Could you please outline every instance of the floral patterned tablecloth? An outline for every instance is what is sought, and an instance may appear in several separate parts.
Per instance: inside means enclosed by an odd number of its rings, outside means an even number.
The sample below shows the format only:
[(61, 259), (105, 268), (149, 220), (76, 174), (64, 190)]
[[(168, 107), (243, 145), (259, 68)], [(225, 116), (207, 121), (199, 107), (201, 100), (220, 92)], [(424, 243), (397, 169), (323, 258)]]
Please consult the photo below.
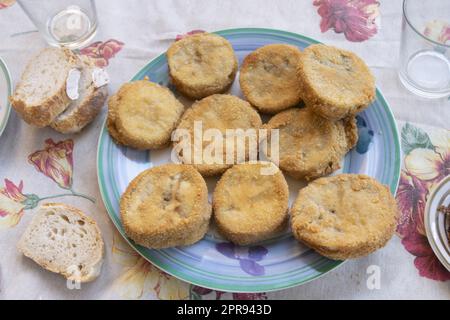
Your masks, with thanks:
[[(129, 299), (297, 299), (315, 298), (330, 299), (355, 298), (367, 299), (374, 298), (450, 298), (449, 285), (450, 273), (439, 263), (427, 241), (423, 224), (424, 207), (431, 188), (450, 172), (450, 102), (446, 100), (429, 101), (420, 99), (408, 93), (397, 80), (396, 69), (401, 19), (401, 0), (292, 0), (272, 1), (268, 0), (214, 1), (207, 0), (137, 1), (116, 1), (96, 0), (100, 27), (94, 41), (79, 53), (95, 58), (97, 64), (108, 69), (112, 79), (111, 88), (112, 93), (151, 59), (166, 49), (171, 42), (187, 33), (238, 27), (265, 27), (282, 29), (303, 34), (327, 43), (355, 51), (365, 59), (376, 75), (378, 85), (384, 93), (396, 116), (401, 134), (404, 161), (397, 198), (402, 214), (396, 236), (385, 248), (365, 258), (351, 261), (319, 279), (299, 287), (276, 292), (254, 294), (218, 292), (184, 283), (158, 270), (132, 250), (115, 230), (107, 215), (98, 190), (95, 165), (97, 140), (105, 112), (80, 134), (65, 136), (48, 129), (39, 129), (26, 125), (13, 111), (6, 129), (0, 140), (0, 299), (104, 299), (108, 298)], [(68, 285), (62, 277), (45, 271), (18, 253), (16, 243), (38, 205), (50, 201), (60, 201), (75, 205), (94, 217), (99, 223), (106, 245), (106, 259), (100, 279), (79, 288)], [(6, 61), (15, 83), (31, 54), (46, 45), (14, 0), (0, 0), (0, 56)], [(430, 31), (441, 41), (450, 39), (450, 25), (445, 23), (432, 24)]]

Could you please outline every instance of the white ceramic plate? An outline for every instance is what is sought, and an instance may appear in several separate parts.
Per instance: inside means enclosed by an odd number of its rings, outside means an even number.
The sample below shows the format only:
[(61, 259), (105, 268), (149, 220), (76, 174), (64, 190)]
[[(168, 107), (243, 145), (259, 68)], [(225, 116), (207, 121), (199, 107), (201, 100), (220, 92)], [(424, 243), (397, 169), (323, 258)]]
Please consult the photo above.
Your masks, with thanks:
[(8, 121), (9, 116), (11, 107), (8, 98), (12, 93), (12, 82), (10, 74), (8, 69), (3, 59), (0, 56), (0, 136), (1, 136), (5, 128)]

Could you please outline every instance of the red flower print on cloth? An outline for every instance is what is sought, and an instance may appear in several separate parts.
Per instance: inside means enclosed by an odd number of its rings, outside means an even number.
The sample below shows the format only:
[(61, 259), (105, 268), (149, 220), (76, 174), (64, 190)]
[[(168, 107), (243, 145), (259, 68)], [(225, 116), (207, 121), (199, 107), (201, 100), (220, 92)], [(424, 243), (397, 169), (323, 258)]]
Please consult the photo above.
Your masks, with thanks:
[(225, 293), (226, 292), (218, 291), (198, 286), (191, 286), (191, 290), (190, 288), (191, 293), (190, 295), (191, 299), (198, 300), (202, 300), (203, 298), (204, 297), (208, 295), (212, 295), (212, 298), (216, 300), (220, 300), (221, 298)]
[(23, 188), (23, 180), (17, 185), (11, 181), (5, 178), (4, 183), (4, 187), (0, 188), (0, 229), (15, 226), (20, 220), (23, 214), (24, 210), (26, 206), (24, 203), (27, 198), (22, 192)]
[[(11, 181), (7, 179), (5, 179), (5, 187), (2, 189), (0, 189), (0, 193), (4, 195), (17, 202), (21, 202), (25, 200), (26, 198), (23, 194), (22, 192), (23, 188), (23, 181), (20, 181), (19, 185), (17, 186)], [(0, 210), (0, 212), (0, 217), (2, 214)]]
[(77, 193), (72, 189), (73, 175), (73, 156), (74, 142), (70, 139), (58, 142), (55, 142), (51, 139), (46, 139), (44, 149), (36, 151), (28, 156), (29, 162), (40, 172), (58, 184), (59, 187), (68, 190), (65, 192), (41, 197), (35, 193), (23, 193), (24, 184), (22, 180), (18, 185), (8, 179), (4, 179), (4, 187), (0, 187), (0, 229), (8, 228), (16, 226), (19, 222), (25, 210), (36, 208), (41, 201), (70, 196), (84, 198), (95, 203), (95, 199), (83, 194)]
[(428, 185), (415, 177), (410, 175), (406, 172), (402, 171), (399, 185), (396, 197), (399, 208), (402, 213), (397, 227), (397, 231), (400, 236), (405, 236), (411, 232), (416, 230), (422, 233), (424, 232), (423, 217), (426, 203), (426, 199), (428, 195)]
[(190, 291), (190, 298), (195, 300), (212, 299), (219, 300), (223, 299), (244, 300), (267, 300), (267, 293), (228, 293), (205, 288), (192, 285)]
[(15, 227), (19, 222), (23, 215), (25, 210), (35, 209), (41, 201), (70, 196), (82, 197), (92, 201), (94, 200), (89, 197), (72, 191), (69, 193), (58, 194), (42, 197), (39, 196), (33, 193), (23, 193), (24, 184), (22, 180), (18, 185), (8, 179), (4, 179), (4, 187), (0, 187), (0, 229)]
[(207, 32), (203, 30), (193, 30), (189, 32), (188, 32), (185, 34), (181, 34), (177, 35), (175, 41), (178, 41), (191, 35), (202, 33), (203, 33)]
[(232, 295), (234, 300), (266, 300), (267, 298), (266, 293), (233, 293)]
[(450, 23), (440, 20), (431, 20), (426, 26), (424, 32), (425, 35), (431, 39), (437, 42), (445, 44), (449, 42), (450, 40)]
[(98, 41), (93, 43), (86, 47), (80, 50), (80, 54), (85, 55), (93, 59), (98, 67), (105, 67), (109, 65), (109, 60), (115, 56), (123, 47), (124, 43), (114, 39), (110, 39), (105, 42)]
[(13, 5), (16, 1), (14, 0), (0, 0), (0, 9), (4, 9), (9, 7)]
[[(63, 196), (73, 196), (82, 197), (93, 202), (96, 200), (86, 195), (75, 192), (72, 187), (73, 181), (73, 155), (74, 143), (72, 139), (56, 142), (55, 142), (50, 138), (45, 141), (44, 149), (36, 151), (28, 156), (29, 162), (40, 172), (57, 183), (59, 187), (70, 191), (70, 193), (66, 193), (54, 196), (51, 198)], [(48, 197), (39, 200), (47, 199)]]
[(396, 233), (402, 238), (402, 243), (406, 250), (415, 256), (414, 265), (419, 270), (419, 275), (433, 280), (444, 281), (450, 280), (450, 273), (441, 264), (429, 244), (424, 225), (424, 218), (426, 202), (431, 189), (447, 175), (450, 174), (450, 131), (443, 130), (427, 133), (422, 129), (407, 123), (402, 130), (402, 148), (405, 153), (404, 164), (396, 197), (401, 213)]
[(414, 265), (418, 270), (420, 276), (439, 281), (445, 281), (450, 280), (450, 272), (443, 266), (435, 255), (432, 249), (429, 244), (427, 237), (423, 234), (417, 231), (415, 232), (413, 231), (406, 236), (402, 239), (402, 243), (407, 251), (417, 257), (414, 260)]
[(377, 33), (377, 28), (376, 19), (379, 15), (379, 2), (375, 0), (314, 0), (313, 5), (318, 7), (318, 12), (322, 19), (320, 25), (321, 31), (325, 32), (332, 28), (337, 33), (344, 33), (347, 40), (354, 42), (359, 42), (367, 40)]
[(74, 142), (70, 139), (56, 143), (51, 139), (47, 139), (45, 142), (45, 147), (43, 150), (39, 150), (35, 152), (28, 157), (30, 163), (34, 165), (36, 169), (57, 183), (62, 189), (71, 189), (72, 185), (73, 163), (73, 152)]

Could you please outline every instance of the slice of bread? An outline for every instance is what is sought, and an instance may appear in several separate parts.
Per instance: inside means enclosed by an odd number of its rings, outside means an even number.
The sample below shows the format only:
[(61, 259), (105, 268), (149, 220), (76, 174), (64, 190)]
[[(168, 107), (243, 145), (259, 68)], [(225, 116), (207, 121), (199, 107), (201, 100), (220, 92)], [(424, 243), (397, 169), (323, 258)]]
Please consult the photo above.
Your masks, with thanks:
[(94, 63), (88, 58), (80, 58), (82, 67), (81, 72), (81, 76), (79, 84), (79, 98), (76, 100), (71, 102), (66, 110), (56, 117), (56, 119), (51, 123), (51, 127), (57, 131), (63, 133), (74, 133), (78, 132), (88, 124), (98, 115), (106, 100), (108, 95), (108, 91), (107, 84), (97, 88), (93, 82), (92, 73), (95, 67)]
[(50, 125), (57, 116), (66, 109), (71, 101), (66, 92), (66, 81), (70, 70), (78, 67), (79, 60), (73, 52), (68, 49), (54, 48), (46, 48), (38, 53), (27, 65), (19, 83), (17, 85), (14, 94), (10, 98), (11, 104), (27, 123), (40, 127), (44, 127)]
[(60, 203), (48, 203), (41, 206), (22, 236), (18, 244), (18, 249), (26, 256), (30, 258), (44, 268), (50, 271), (61, 274), (70, 280), (82, 282), (88, 282), (94, 280), (100, 273), (103, 260), (104, 246), (100, 231), (95, 221), (76, 208)]

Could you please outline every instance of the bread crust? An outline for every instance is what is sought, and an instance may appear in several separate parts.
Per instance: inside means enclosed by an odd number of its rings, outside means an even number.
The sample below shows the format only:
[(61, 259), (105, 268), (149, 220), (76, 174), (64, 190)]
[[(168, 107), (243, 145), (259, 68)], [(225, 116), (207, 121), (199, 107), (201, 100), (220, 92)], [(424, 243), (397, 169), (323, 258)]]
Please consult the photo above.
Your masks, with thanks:
[(123, 225), (127, 235), (135, 242), (146, 247), (155, 249), (190, 245), (200, 240), (207, 232), (211, 215), (211, 207), (208, 201), (208, 191), (205, 182), (201, 176), (192, 166), (186, 165), (167, 164), (146, 170), (140, 174), (129, 184), (120, 201), (120, 212)]
[[(103, 262), (104, 252), (104, 244), (100, 230), (96, 222), (82, 211), (77, 208), (61, 203), (48, 203), (41, 205), (40, 209), (45, 210), (60, 209), (68, 211), (79, 216), (96, 230), (98, 242), (100, 246), (99, 252), (102, 252), (90, 266), (90, 272), (79, 277), (75, 276), (67, 270), (57, 265), (53, 262), (47, 260), (42, 257), (38, 256), (33, 252), (29, 250), (24, 241), (25, 241), (24, 237), (20, 239), (17, 246), (18, 250), (26, 256), (34, 261), (46, 270), (63, 275), (65, 277), (69, 280), (78, 281), (82, 283), (94, 281), (99, 276)], [(40, 215), (35, 215), (27, 228), (27, 230), (32, 227), (34, 223), (40, 219)], [(24, 236), (27, 233), (25, 230)]]
[[(72, 100), (67, 96), (66, 89), (66, 83), (59, 89), (55, 95), (38, 105), (28, 105), (18, 96), (17, 92), (22, 84), (23, 79), (17, 84), (15, 92), (9, 99), (13, 107), (16, 111), (27, 123), (40, 127), (44, 127), (50, 125), (58, 115), (66, 109)], [(67, 71), (67, 76), (70, 69), (77, 68), (79, 67), (79, 63), (75, 54), (68, 49), (62, 48), (63, 49), (47, 48), (37, 54), (41, 54), (46, 50), (62, 50), (66, 58), (68, 64)], [(26, 66), (24, 74), (30, 67), (34, 59), (31, 59), (27, 66)]]
[(108, 103), (109, 109), (107, 127), (114, 140), (120, 144), (143, 150), (152, 149), (159, 149), (169, 145), (172, 132), (178, 123), (184, 111), (184, 106), (175, 97), (168, 88), (163, 87), (147, 80), (139, 80), (130, 83), (124, 84), (115, 95), (111, 97)]
[(242, 64), (239, 77), (241, 90), (248, 101), (261, 112), (273, 114), (297, 105), (301, 102), (300, 87), (298, 80), (297, 71), (301, 56), (300, 50), (294, 46), (282, 44), (271, 44), (258, 49), (246, 56)]
[(95, 119), (100, 112), (107, 99), (108, 95), (108, 90), (107, 86), (103, 86), (99, 88), (96, 88), (87, 100), (74, 112), (73, 116), (60, 120), (56, 119), (52, 122), (50, 126), (55, 130), (61, 133), (66, 134), (76, 133), (81, 131), (81, 130)]
[[(100, 112), (108, 96), (108, 86), (106, 85), (96, 88), (92, 82), (89, 95), (85, 97), (83, 103), (79, 105), (77, 109), (73, 111), (70, 115), (62, 118), (58, 117), (51, 123), (51, 127), (55, 130), (64, 134), (80, 132), (84, 127), (94, 120)], [(81, 64), (88, 70), (85, 72), (91, 72), (95, 68), (95, 64), (91, 59), (83, 57)]]
[[(293, 108), (283, 111), (271, 118), (264, 128), (268, 129), (269, 143), (272, 129), (279, 129), (279, 167), (287, 174), (297, 179), (302, 179), (311, 180), (332, 173), (340, 168), (342, 158), (350, 149), (354, 147), (358, 139), (358, 134), (355, 117), (350, 117), (344, 120), (332, 121), (323, 118), (315, 114), (311, 108)], [(270, 160), (271, 157), (270, 150), (262, 150)]]
[(369, 176), (356, 174), (342, 174), (335, 176), (317, 179), (301, 190), (291, 209), (291, 225), (294, 236), (299, 240), (330, 259), (341, 260), (356, 258), (365, 256), (386, 245), (393, 235), (396, 227), (399, 214), (396, 202), (388, 188)]
[[(288, 220), (288, 204), (289, 194), (287, 182), (279, 169), (273, 164), (268, 162), (238, 164), (227, 170), (216, 185), (213, 196), (213, 217), (219, 231), (227, 240), (239, 245), (251, 245), (272, 238), (286, 228)], [(264, 174), (262, 168), (271, 166), (274, 170), (274, 174)]]
[(200, 99), (214, 94), (226, 92), (231, 86), (237, 73), (238, 66), (238, 62), (231, 44), (224, 38), (214, 34), (202, 33), (189, 36), (173, 43), (167, 51), (167, 55), (170, 77), (172, 82), (179, 92), (191, 99)]
[[(256, 129), (255, 132), (261, 127), (262, 123), (261, 119), (258, 113), (253, 109), (249, 103), (235, 96), (223, 94), (216, 94), (203, 99), (194, 103), (191, 108), (187, 109), (177, 127), (177, 130), (187, 130), (191, 138), (191, 146), (194, 146), (194, 128), (196, 120), (201, 122), (203, 131), (210, 129), (218, 129), (224, 136), (226, 133), (226, 129)], [(180, 153), (178, 155), (180, 160), (184, 163), (191, 164), (204, 176), (212, 176), (221, 174), (233, 165), (226, 162), (226, 143), (224, 142), (223, 154), (220, 156), (224, 162), (221, 164), (214, 163), (208, 164), (203, 158), (201, 163), (195, 163), (194, 150), (192, 150), (190, 160)], [(245, 159), (241, 160), (237, 159), (237, 146), (234, 151), (234, 163), (248, 160), (249, 153), (248, 142), (245, 148)], [(204, 142), (202, 148), (202, 154), (205, 155), (204, 151), (208, 143)], [(181, 141), (174, 141), (174, 147), (178, 148)], [(258, 142), (256, 135), (256, 148)]]
[(298, 70), (298, 76), (302, 98), (307, 105), (313, 108), (315, 112), (322, 116), (331, 120), (338, 120), (350, 116), (355, 115), (368, 107), (375, 98), (375, 80), (370, 70), (363, 60), (352, 52), (321, 44), (316, 44), (308, 47), (303, 51)]

